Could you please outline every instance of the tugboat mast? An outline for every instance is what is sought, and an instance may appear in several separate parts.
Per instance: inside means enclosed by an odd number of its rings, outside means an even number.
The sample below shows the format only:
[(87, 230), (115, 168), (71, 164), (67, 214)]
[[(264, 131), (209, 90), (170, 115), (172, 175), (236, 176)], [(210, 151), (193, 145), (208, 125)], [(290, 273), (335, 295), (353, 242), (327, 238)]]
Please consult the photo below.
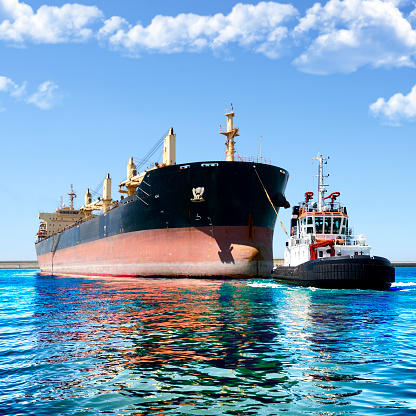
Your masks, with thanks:
[(323, 164), (328, 162), (325, 162), (330, 158), (324, 158), (318, 151), (318, 154), (316, 158), (312, 158), (319, 161), (318, 175), (313, 175), (317, 177), (318, 177), (318, 205), (317, 209), (318, 211), (322, 211), (324, 203), (324, 193), (326, 192), (325, 187), (329, 185), (324, 185), (324, 178), (328, 177), (330, 175), (323, 175)]

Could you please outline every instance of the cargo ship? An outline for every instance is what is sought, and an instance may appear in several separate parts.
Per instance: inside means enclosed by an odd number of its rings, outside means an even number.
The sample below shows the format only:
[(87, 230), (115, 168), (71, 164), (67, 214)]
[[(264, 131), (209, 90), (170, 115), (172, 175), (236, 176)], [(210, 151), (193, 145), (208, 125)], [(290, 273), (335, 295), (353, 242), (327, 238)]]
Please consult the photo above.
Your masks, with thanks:
[(390, 261), (383, 257), (369, 255), (371, 248), (367, 243), (367, 239), (364, 234), (354, 235), (353, 228), (349, 226), (349, 218), (347, 214), (347, 208), (336, 201), (341, 192), (333, 192), (324, 197), (326, 191), (324, 181), (323, 166), (329, 158), (324, 158), (319, 152), (317, 158), (318, 162), (318, 196), (317, 201), (313, 201), (313, 192), (309, 191), (305, 193), (305, 200), (292, 208), (291, 228), (290, 237), (286, 243), (283, 266), (276, 266), (273, 270), (273, 279), (283, 283), (295, 285), (334, 289), (346, 289), (350, 288), (388, 290), (395, 279), (395, 270)]
[(69, 207), (62, 206), (52, 213), (39, 213), (40, 225), (35, 244), (41, 274), (97, 276), (114, 276), (137, 277), (141, 276), (188, 277), (270, 278), (273, 265), (272, 243), (275, 224), (279, 208), (290, 206), (284, 195), (289, 175), (286, 170), (273, 165), (264, 158), (246, 158), (236, 155), (235, 139), (239, 134), (239, 129), (233, 121), (235, 115), (231, 105), (231, 110), (226, 112), (227, 128), (219, 131), (226, 139), (226, 160), (197, 162), (181, 164), (176, 164), (176, 135), (171, 127), (163, 139), (163, 162), (139, 173), (132, 157), (127, 164), (127, 179), (119, 184), (121, 198), (116, 201), (111, 198), (111, 179), (109, 173), (104, 180), (102, 197), (93, 201), (91, 192), (87, 189), (84, 206), (75, 210), (73, 203), (76, 194), (71, 187)]

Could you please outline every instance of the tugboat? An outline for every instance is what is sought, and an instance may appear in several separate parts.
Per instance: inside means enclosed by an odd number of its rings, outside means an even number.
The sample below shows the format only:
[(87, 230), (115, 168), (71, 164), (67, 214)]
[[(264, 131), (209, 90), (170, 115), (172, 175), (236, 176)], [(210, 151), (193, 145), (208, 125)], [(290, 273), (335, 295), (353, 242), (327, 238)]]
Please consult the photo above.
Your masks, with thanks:
[(382, 257), (370, 256), (370, 247), (367, 243), (365, 234), (353, 235), (353, 229), (349, 227), (349, 220), (346, 207), (341, 205), (337, 200), (341, 192), (332, 192), (328, 196), (324, 196), (326, 192), (324, 180), (323, 168), (329, 158), (324, 158), (319, 152), (316, 158), (319, 162), (318, 173), (318, 196), (317, 201), (313, 203), (313, 192), (306, 192), (304, 202), (300, 203), (292, 208), (291, 227), (290, 237), (286, 243), (284, 258), (284, 266), (276, 266), (273, 270), (273, 280), (288, 284), (333, 289), (365, 289), (388, 290), (395, 279), (395, 270), (388, 259)]

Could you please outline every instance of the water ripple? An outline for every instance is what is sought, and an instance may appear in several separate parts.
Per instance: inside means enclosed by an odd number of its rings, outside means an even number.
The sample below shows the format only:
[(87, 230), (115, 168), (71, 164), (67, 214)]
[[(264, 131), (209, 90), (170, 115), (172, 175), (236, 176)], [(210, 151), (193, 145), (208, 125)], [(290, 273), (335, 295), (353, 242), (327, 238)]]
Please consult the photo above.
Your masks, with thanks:
[(294, 287), (263, 280), (248, 281), (173, 279), (86, 279), (42, 277), (27, 271), (0, 271), (2, 309), (0, 313), (0, 410), (2, 414), (37, 414), (94, 415), (100, 413), (134, 415), (385, 415), (386, 409), (393, 415), (411, 414), (416, 409), (414, 373), (415, 369), (416, 307), (413, 291), (416, 271), (402, 269), (403, 275), (397, 270), (398, 282), (394, 290), (383, 292), (352, 290), (341, 291)]

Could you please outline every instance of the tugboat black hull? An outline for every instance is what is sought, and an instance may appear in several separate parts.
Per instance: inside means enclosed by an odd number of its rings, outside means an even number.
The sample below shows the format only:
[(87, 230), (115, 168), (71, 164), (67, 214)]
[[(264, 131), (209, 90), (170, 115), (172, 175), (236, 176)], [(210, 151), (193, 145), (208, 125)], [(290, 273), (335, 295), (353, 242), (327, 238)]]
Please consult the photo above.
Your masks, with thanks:
[(317, 259), (308, 261), (295, 267), (281, 266), (277, 266), (273, 271), (273, 279), (280, 282), (293, 285), (310, 286), (319, 288), (338, 289), (363, 289), (388, 290), (395, 279), (395, 270), (388, 259), (382, 257), (363, 255), (351, 256), (341, 256)]

